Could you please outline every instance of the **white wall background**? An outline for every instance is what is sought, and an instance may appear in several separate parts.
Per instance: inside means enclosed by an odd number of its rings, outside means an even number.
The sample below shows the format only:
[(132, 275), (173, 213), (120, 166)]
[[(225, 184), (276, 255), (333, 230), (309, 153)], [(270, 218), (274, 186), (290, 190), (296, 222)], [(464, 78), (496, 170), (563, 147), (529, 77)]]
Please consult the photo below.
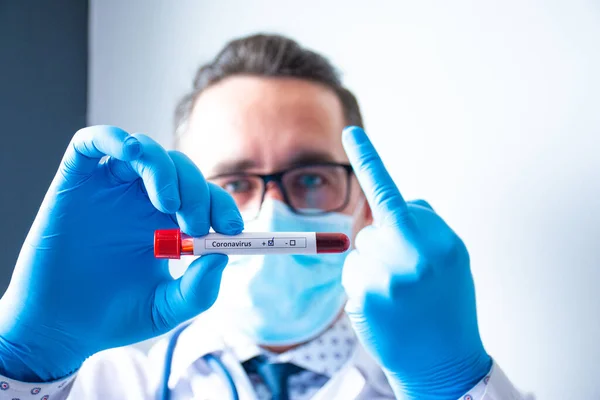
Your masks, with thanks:
[(282, 32), (329, 56), (343, 71), (347, 85), (357, 93), (365, 114), (367, 127), (406, 198), (427, 198), (465, 240), (470, 249), (477, 290), (481, 330), (487, 348), (519, 387), (535, 392), (539, 399), (600, 399), (600, 214), (600, 4), (596, 1), (489, 1), (485, 2), (331, 1), (148, 1), (92, 0), (90, 108), (89, 122), (117, 124), (131, 131), (144, 131), (169, 146), (173, 108), (178, 98), (190, 87), (195, 67), (211, 58), (228, 39), (257, 31)]

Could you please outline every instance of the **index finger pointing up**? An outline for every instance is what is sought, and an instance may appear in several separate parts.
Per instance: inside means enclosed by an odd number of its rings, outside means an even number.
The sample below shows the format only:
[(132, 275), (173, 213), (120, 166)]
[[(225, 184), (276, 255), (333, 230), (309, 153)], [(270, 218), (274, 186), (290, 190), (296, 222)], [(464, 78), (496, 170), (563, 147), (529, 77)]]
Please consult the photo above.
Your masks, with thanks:
[(405, 222), (408, 208), (400, 192), (388, 172), (375, 148), (362, 128), (352, 126), (344, 129), (342, 140), (344, 147), (359, 183), (363, 190), (371, 208), (376, 222), (385, 224)]

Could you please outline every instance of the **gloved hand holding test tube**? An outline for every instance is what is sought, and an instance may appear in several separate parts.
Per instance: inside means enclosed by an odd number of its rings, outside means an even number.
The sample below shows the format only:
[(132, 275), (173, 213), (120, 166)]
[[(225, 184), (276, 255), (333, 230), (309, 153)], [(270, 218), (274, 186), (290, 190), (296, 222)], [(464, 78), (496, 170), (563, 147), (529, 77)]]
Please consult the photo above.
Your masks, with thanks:
[[(295, 300), (311, 304), (311, 323), (295, 328), (293, 335), (311, 337), (310, 331), (344, 307), (357, 338), (381, 368), (398, 399), (456, 399), (480, 383), (485, 386), (493, 364), (482, 343), (478, 330), (474, 288), (466, 245), (426, 201), (405, 201), (366, 134), (359, 128), (347, 128), (341, 136), (349, 161), (372, 213), (373, 223), (359, 230), (353, 251), (340, 262), (336, 257), (348, 249), (355, 219), (349, 214), (331, 213), (327, 216), (296, 216), (288, 205), (274, 198), (262, 203), (260, 215), (246, 224), (234, 198), (221, 186), (207, 181), (192, 160), (181, 152), (167, 151), (152, 139), (141, 134), (131, 135), (117, 127), (97, 126), (80, 130), (73, 138), (20, 253), (10, 286), (0, 300), (0, 375), (21, 382), (51, 382), (72, 377), (92, 354), (162, 335), (210, 308), (219, 296), (230, 296), (239, 287), (220, 284), (222, 275), (232, 273), (237, 279), (225, 279), (229, 284), (239, 283), (249, 301), (226, 310), (237, 318), (250, 311), (259, 317), (272, 310), (268, 303), (286, 300), (288, 288), (298, 283), (282, 279), (278, 296), (261, 298), (261, 308), (253, 307), (251, 290), (262, 293), (275, 276), (297, 271), (296, 280), (319, 282), (327, 302), (312, 302), (311, 294), (303, 296), (311, 287), (302, 285), (289, 310), (303, 310)], [(192, 261), (181, 277), (172, 278), (165, 258), (178, 258), (183, 254), (203, 255)], [(283, 343), (289, 324), (264, 333), (264, 343)], [(226, 254), (257, 255), (258, 264), (247, 264), (239, 257), (228, 259)], [(246, 334), (263, 335), (262, 327), (245, 321)], [(261, 264), (261, 254), (270, 254), (277, 263)], [(148, 240), (155, 233), (154, 252)], [(310, 253), (327, 253), (317, 260)], [(279, 316), (270, 320), (279, 325)]]
[(202, 255), (215, 253), (233, 255), (299, 254), (344, 253), (350, 246), (350, 239), (344, 233), (304, 232), (246, 232), (233, 236), (216, 233), (210, 233), (205, 236), (197, 237), (192, 237), (181, 233), (180, 229), (155, 230), (154, 243), (154, 253), (156, 258), (179, 259), (181, 255)]

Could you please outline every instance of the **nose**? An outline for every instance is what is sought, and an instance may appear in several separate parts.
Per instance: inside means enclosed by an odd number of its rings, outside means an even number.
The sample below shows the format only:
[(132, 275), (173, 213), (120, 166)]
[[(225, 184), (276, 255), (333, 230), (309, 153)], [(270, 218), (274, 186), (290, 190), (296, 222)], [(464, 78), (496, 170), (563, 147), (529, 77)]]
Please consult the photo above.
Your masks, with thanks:
[(285, 201), (280, 187), (274, 182), (269, 182), (266, 187), (265, 192), (265, 199), (269, 198), (273, 200), (277, 200), (283, 202)]

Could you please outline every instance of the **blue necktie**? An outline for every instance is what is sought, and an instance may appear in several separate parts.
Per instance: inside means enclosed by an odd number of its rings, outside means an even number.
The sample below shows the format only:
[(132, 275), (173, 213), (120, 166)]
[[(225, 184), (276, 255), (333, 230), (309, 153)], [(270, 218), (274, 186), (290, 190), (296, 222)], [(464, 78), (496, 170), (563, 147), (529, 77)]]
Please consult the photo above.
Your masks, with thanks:
[(271, 363), (263, 356), (257, 356), (247, 361), (242, 364), (248, 374), (255, 373), (261, 377), (266, 386), (270, 389), (272, 396), (272, 400), (289, 400), (288, 387), (288, 381), (289, 377), (299, 372), (303, 371), (303, 369), (291, 363)]

